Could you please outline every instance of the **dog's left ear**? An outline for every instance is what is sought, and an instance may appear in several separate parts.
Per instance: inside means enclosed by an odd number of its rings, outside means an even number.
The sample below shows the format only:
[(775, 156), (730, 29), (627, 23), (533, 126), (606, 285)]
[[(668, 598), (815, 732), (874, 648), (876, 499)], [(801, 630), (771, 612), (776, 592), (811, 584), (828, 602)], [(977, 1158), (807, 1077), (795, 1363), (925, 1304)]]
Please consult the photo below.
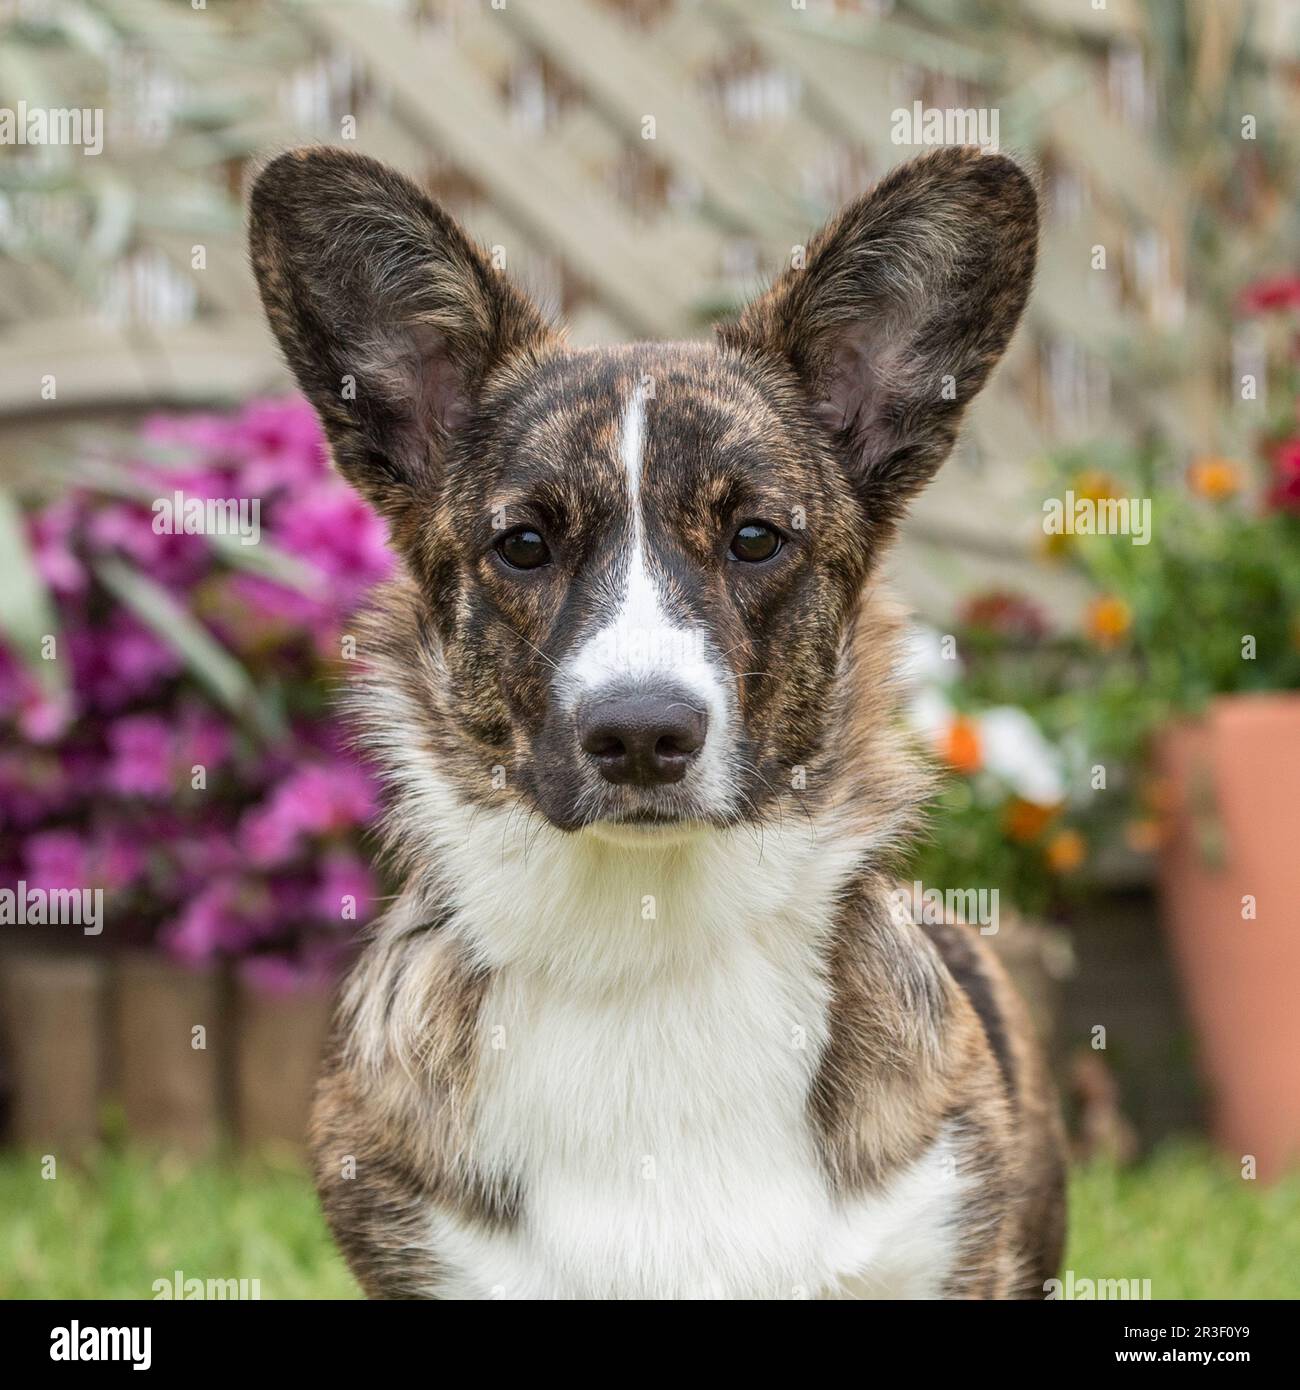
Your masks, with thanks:
[(801, 268), (791, 266), (736, 322), (719, 327), (720, 342), (732, 349), (774, 357), (797, 375), (815, 417), (830, 433), (860, 497), (873, 516), (888, 522), (934, 473), (952, 448), (963, 411), (1006, 348), (1027, 300), (1035, 266), (1038, 224), (1037, 197), (1027, 174), (1010, 159), (967, 147), (942, 149), (896, 169), (817, 234), (806, 250)]

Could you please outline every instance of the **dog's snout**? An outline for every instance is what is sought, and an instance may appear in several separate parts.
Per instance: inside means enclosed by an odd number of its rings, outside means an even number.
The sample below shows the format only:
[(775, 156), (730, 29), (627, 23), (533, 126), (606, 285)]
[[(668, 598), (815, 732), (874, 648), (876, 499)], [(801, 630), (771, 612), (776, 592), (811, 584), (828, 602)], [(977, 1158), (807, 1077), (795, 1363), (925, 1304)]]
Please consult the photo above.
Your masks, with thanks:
[(708, 721), (707, 711), (679, 692), (612, 694), (589, 702), (577, 715), (577, 732), (580, 745), (606, 780), (619, 785), (646, 786), (666, 785), (679, 781), (706, 740)]

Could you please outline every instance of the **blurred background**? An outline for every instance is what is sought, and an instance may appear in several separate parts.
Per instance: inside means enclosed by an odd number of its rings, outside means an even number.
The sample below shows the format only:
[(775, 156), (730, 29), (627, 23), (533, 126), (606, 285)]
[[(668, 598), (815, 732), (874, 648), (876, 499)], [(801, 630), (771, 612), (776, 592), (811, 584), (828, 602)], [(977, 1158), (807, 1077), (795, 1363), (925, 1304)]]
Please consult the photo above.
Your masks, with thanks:
[[(891, 570), (918, 618), (911, 717), (919, 743), (947, 772), (930, 839), (900, 871), (905, 882), (998, 894), (997, 945), (1030, 998), (1053, 1051), (1078, 1161), (1069, 1265), (1079, 1278), (1149, 1278), (1155, 1298), (1300, 1294), (1300, 854), (1300, 377), (1300, 8), (1290, 0), (746, 0), (0, 0), (0, 1142), (0, 1296), (149, 1296), (157, 1278), (253, 1278), (265, 1297), (356, 1293), (326, 1238), (300, 1165), (302, 1130), (333, 982), (388, 887), (369, 862), (374, 786), (349, 753), (328, 697), (347, 669), (350, 612), (389, 566), (380, 525), (330, 472), (314, 421), (279, 365), (244, 259), (244, 193), (261, 160), (292, 143), (337, 142), (393, 162), (440, 198), (583, 343), (701, 336), (788, 261), (835, 206), (933, 142), (980, 142), (1021, 157), (1039, 177), (1046, 213), (1038, 285), (1023, 328), (952, 459), (916, 508)], [(258, 542), (153, 524), (176, 494), (259, 501)], [(102, 927), (33, 921), (30, 891), (102, 890)]]

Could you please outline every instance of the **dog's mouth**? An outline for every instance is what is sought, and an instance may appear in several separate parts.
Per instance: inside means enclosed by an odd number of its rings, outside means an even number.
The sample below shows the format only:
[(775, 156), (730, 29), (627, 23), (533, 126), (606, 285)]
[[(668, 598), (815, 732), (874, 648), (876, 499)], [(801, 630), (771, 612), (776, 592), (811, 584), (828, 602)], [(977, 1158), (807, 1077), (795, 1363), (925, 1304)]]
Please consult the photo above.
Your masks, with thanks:
[(646, 808), (606, 817), (606, 823), (627, 826), (663, 826), (678, 825), (692, 818), (682, 812), (669, 812), (654, 808)]
[(666, 848), (690, 841), (709, 827), (709, 823), (697, 814), (674, 814), (660, 811), (644, 810), (589, 821), (583, 831), (597, 840), (621, 849), (638, 850)]

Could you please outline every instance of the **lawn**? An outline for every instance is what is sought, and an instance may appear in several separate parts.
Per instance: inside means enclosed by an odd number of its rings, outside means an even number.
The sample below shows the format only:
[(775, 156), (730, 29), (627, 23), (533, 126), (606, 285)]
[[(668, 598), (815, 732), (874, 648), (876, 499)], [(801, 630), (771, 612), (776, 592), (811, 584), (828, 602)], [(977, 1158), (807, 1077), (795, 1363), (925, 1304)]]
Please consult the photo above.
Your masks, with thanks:
[[(298, 1168), (281, 1162), (188, 1164), (176, 1159), (105, 1152), (81, 1168), (62, 1163), (53, 1179), (42, 1178), (40, 1158), (9, 1154), (0, 1159), (0, 1297), (151, 1298), (159, 1278), (259, 1279), (262, 1298), (349, 1298), (358, 1292), (328, 1238), (309, 1184)], [(1071, 1241), (1066, 1266), (1079, 1279), (1149, 1279), (1154, 1298), (1292, 1298), (1300, 1296), (1300, 1175), (1271, 1186), (1241, 1180), (1234, 1169), (1200, 1150), (1170, 1147), (1139, 1167), (1118, 1172), (1100, 1165), (1077, 1172), (1072, 1185)]]

